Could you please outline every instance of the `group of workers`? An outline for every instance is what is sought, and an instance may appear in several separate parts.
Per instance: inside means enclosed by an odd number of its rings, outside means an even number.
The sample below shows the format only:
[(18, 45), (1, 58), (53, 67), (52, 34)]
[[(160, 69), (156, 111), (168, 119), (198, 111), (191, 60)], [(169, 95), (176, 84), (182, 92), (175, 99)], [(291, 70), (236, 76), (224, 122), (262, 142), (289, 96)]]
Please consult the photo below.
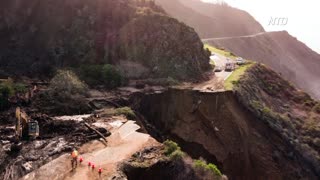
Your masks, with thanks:
[[(75, 149), (74, 148), (71, 154), (72, 161), (71, 159), (72, 170), (75, 170), (73, 169), (77, 168), (78, 162), (78, 158), (79, 154), (77, 150)], [(91, 165), (93, 170), (95, 167), (95, 166), (93, 163), (92, 165), (90, 161), (88, 164), (90, 167)], [(99, 168), (98, 171), (98, 172), (100, 176), (102, 172), (102, 168)], [(80, 164), (81, 163), (83, 162), (83, 158), (81, 156), (79, 159)]]

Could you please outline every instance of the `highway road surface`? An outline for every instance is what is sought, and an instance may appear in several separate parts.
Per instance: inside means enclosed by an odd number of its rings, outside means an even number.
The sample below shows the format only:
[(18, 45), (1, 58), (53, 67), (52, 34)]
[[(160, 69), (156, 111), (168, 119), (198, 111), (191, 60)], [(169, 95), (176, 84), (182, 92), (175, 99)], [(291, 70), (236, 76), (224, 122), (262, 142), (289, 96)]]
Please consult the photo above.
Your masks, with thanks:
[(237, 36), (224, 37), (212, 38), (201, 39), (202, 42), (204, 43), (214, 40), (223, 40), (228, 39), (243, 38), (247, 38), (254, 37), (265, 34), (267, 32), (262, 32), (255, 34), (251, 35)]
[(214, 61), (216, 66), (218, 66), (222, 67), (223, 70), (220, 72), (215, 72), (216, 76), (222, 80), (226, 80), (232, 73), (233, 72), (227, 72), (223, 69), (225, 69), (225, 64), (229, 61), (227, 60), (228, 58), (222, 55), (215, 53), (215, 55), (213, 55), (209, 58)]

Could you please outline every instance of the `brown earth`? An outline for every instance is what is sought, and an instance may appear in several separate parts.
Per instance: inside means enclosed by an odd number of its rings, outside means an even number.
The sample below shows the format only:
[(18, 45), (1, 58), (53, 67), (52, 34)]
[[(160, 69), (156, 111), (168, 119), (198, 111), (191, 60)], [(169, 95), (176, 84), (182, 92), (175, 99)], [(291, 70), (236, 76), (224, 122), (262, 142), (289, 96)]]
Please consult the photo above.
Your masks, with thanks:
[(209, 161), (214, 163), (231, 179), (261, 179), (262, 177), (266, 179), (317, 179), (316, 174), (300, 154), (293, 150), (291, 145), (288, 141), (253, 114), (246, 110), (238, 101), (232, 92), (211, 93), (189, 90), (169, 89), (168, 91), (158, 94), (150, 94), (141, 98), (140, 105), (135, 108), (144, 115), (146, 119), (145, 123), (150, 134), (160, 139), (172, 138), (182, 146), (182, 149), (194, 158), (202, 157)]

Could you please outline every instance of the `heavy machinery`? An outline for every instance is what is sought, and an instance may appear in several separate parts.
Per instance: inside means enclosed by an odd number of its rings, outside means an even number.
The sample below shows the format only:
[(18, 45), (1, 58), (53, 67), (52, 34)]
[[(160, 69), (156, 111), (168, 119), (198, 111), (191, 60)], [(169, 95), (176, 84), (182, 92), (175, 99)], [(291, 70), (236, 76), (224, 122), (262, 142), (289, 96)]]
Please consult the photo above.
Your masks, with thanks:
[(38, 137), (39, 135), (39, 126), (37, 121), (30, 120), (26, 113), (19, 107), (17, 107), (16, 110), (16, 138), (17, 140), (26, 139), (30, 139), (28, 138), (34, 139)]

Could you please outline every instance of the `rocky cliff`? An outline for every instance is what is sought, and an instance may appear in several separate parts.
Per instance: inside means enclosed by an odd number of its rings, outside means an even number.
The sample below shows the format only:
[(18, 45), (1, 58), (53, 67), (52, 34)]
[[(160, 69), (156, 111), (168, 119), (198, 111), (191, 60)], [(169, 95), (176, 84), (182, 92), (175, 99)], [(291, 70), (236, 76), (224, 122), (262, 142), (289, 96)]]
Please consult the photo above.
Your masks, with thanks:
[(320, 105), (304, 92), (298, 90), (287, 81), (283, 80), (279, 75), (270, 69), (260, 64), (251, 66), (242, 78), (234, 83), (236, 87), (235, 92), (200, 92), (195, 90), (176, 88), (170, 89), (162, 93), (149, 94), (135, 99), (135, 107), (145, 118), (144, 122), (150, 134), (160, 140), (170, 138), (179, 143), (183, 150), (194, 158), (204, 157), (207, 161), (217, 164), (230, 179), (259, 179), (263, 177), (267, 179), (319, 179), (319, 139)]
[[(303, 178), (316, 179), (317, 175), (313, 169), (302, 155), (296, 151), (292, 149), (292, 145), (289, 140), (283, 137), (279, 133), (266, 123), (259, 117), (249, 111), (242, 104), (238, 102), (238, 98), (231, 92), (211, 93), (207, 93), (189, 90), (172, 89), (161, 94), (153, 94), (145, 96), (141, 99), (140, 107), (137, 109), (146, 117), (147, 126), (145, 126), (150, 128), (149, 133), (161, 140), (168, 138), (173, 139), (178, 142), (182, 149), (194, 158), (202, 157), (208, 161), (214, 163), (231, 179), (257, 179), (264, 177), (267, 179), (298, 179)], [(152, 131), (152, 125), (156, 129)]]
[[(191, 77), (196, 79), (201, 77), (201, 73), (209, 66), (209, 53), (204, 51), (199, 37), (192, 29), (168, 16), (163, 11), (159, 6), (155, 5), (153, 1), (127, 0), (96, 0), (92, 1), (80, 0), (65, 1), (61, 0), (34, 0), (28, 1), (15, 0), (0, 2), (0, 66), (3, 74), (28, 75), (47, 75), (56, 68), (77, 67), (81, 64), (119, 64), (120, 60), (125, 61), (134, 61), (150, 69), (150, 76), (161, 77), (173, 76), (177, 78), (187, 79)], [(184, 74), (187, 70), (190, 74)]]

